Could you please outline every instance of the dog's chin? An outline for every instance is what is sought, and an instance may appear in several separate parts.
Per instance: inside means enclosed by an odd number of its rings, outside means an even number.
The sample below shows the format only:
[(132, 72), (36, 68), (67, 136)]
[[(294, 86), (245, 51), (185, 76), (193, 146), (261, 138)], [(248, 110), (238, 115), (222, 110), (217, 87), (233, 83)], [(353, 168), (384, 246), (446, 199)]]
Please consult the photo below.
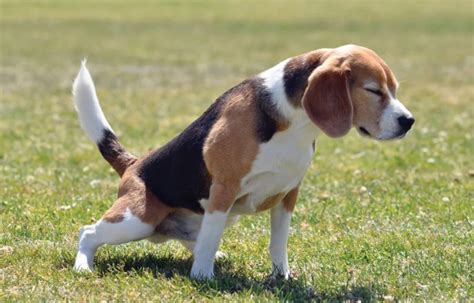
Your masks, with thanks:
[(403, 139), (407, 134), (409, 132), (406, 132), (402, 130), (402, 131), (397, 132), (393, 134), (388, 135), (383, 135), (379, 137), (376, 138), (376, 139), (381, 141), (398, 140)]
[(359, 134), (363, 137), (369, 138), (380, 141), (398, 140), (402, 139), (406, 136), (408, 132), (400, 131), (397, 132), (393, 134), (382, 134), (378, 136), (375, 136), (370, 133), (366, 128), (362, 127), (357, 127), (357, 130)]

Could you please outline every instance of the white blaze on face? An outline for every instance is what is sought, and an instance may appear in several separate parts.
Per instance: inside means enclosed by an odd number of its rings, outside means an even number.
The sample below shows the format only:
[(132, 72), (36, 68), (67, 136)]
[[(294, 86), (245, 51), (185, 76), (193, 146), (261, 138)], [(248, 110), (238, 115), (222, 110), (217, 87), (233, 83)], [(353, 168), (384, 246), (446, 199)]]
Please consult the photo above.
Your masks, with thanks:
[(389, 103), (383, 112), (381, 118), (379, 126), (380, 126), (380, 132), (376, 139), (382, 140), (389, 139), (401, 136), (402, 129), (399, 123), (398, 119), (403, 116), (407, 118), (413, 118), (412, 114), (408, 110), (400, 101), (389, 94), (390, 99)]

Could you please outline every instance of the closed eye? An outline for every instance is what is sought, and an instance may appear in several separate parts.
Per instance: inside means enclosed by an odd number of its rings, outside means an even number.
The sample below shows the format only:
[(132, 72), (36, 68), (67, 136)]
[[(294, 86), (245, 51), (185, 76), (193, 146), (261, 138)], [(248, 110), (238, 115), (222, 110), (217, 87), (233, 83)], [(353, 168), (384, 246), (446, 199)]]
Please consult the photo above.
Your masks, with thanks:
[(384, 94), (383, 93), (381, 90), (370, 88), (365, 88), (365, 90), (380, 97), (383, 97)]

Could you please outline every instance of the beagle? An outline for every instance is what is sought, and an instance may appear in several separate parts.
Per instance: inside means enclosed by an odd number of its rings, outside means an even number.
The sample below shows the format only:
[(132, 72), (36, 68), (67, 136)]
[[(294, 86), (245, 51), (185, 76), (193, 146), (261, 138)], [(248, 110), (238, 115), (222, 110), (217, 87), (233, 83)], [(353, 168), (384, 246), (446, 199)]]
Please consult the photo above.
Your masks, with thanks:
[(220, 255), (218, 248), (225, 227), (235, 223), (240, 215), (271, 210), (271, 231), (270, 250), (273, 266), (273, 274), (288, 278), (289, 272), (287, 252), (288, 230), (298, 194), (298, 189), (315, 151), (315, 139), (322, 133), (332, 137), (342, 137), (354, 126), (362, 136), (380, 140), (398, 139), (404, 137), (415, 121), (412, 115), (396, 97), (398, 85), (396, 78), (385, 62), (372, 50), (354, 45), (346, 45), (332, 49), (320, 49), (287, 59), (267, 70), (240, 83), (223, 94), (196, 120), (169, 143), (141, 158), (137, 158), (125, 150), (118, 140), (101, 109), (90, 74), (84, 62), (73, 84), (75, 105), (83, 129), (97, 145), (102, 155), (121, 177), (117, 200), (98, 222), (81, 228), (79, 239), (79, 247), (74, 267), (78, 271), (92, 271), (94, 256), (98, 247), (104, 244), (118, 244), (144, 239), (159, 243), (175, 238), (194, 254), (191, 278), (212, 278), (215, 257)]

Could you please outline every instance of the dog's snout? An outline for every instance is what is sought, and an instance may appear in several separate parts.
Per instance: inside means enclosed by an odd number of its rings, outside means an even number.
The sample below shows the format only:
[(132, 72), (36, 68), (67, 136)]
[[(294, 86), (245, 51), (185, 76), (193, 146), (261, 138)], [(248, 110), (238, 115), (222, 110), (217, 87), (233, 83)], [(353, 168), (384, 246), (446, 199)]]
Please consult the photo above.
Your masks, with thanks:
[(401, 116), (397, 119), (397, 120), (404, 131), (406, 132), (411, 129), (412, 125), (414, 124), (415, 120), (413, 117)]

